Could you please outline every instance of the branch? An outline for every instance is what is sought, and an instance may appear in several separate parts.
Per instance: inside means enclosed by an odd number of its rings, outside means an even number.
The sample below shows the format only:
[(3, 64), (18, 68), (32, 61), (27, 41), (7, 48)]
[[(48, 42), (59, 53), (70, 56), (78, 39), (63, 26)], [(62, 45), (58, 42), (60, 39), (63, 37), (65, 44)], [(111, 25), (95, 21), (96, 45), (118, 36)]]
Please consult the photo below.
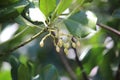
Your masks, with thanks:
[(82, 63), (79, 59), (77, 55), (77, 52), (75, 48), (73, 48), (75, 52), (76, 57), (75, 58), (76, 61), (80, 68), (81, 69), (84, 80), (89, 80), (87, 75), (85, 71), (84, 70), (83, 64)]
[(107, 30), (112, 32), (117, 35), (120, 36), (120, 31), (115, 30), (117, 29), (112, 28), (109, 26), (99, 23), (97, 23), (98, 26)]
[(61, 48), (60, 51), (59, 56), (61, 60), (69, 74), (72, 79), (73, 80), (77, 80), (77, 78), (75, 74), (70, 66), (70, 65), (67, 59), (63, 50), (63, 48)]
[[(83, 79), (85, 80), (89, 80), (89, 79), (85, 71), (82, 63), (79, 59), (78, 57), (76, 48), (72, 47), (74, 49), (76, 57), (75, 58), (76, 61), (82, 72)], [(72, 41), (76, 43), (76, 40), (74, 38), (73, 36)]]

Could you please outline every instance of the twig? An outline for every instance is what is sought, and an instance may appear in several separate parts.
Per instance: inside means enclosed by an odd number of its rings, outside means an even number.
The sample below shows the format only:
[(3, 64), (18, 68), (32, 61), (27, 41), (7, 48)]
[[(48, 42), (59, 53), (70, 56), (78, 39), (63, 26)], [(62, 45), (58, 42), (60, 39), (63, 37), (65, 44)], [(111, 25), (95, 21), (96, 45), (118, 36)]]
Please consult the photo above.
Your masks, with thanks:
[(44, 33), (45, 29), (42, 30), (38, 33), (33, 36), (24, 42), (17, 46), (9, 50), (8, 51), (8, 52), (12, 52), (21, 47), (25, 45), (33, 40), (43, 33)]
[(46, 31), (46, 29), (42, 29), (41, 31), (30, 38), (24, 42), (17, 46), (9, 50), (4, 53), (0, 54), (0, 57), (7, 55), (9, 55), (9, 53), (10, 53), (21, 47), (22, 47), (33, 40)]
[(112, 28), (109, 26), (99, 23), (97, 23), (98, 26), (107, 30), (112, 32), (117, 35), (120, 36), (120, 31), (116, 31), (118, 30)]
[(22, 31), (18, 33), (14, 36), (12, 36), (14, 37), (0, 44), (1, 45), (3, 45), (8, 42), (18, 37), (22, 34), (29, 28), (30, 28), (28, 25), (27, 27), (22, 30)]
[[(85, 80), (89, 80), (89, 79), (85, 71), (82, 63), (79, 59), (78, 57), (76, 48), (72, 47), (74, 49), (76, 57), (75, 55), (75, 59), (82, 72), (83, 79)], [(76, 42), (73, 36), (72, 41), (75, 42)]]
[(75, 74), (70, 66), (69, 62), (68, 62), (66, 57), (65, 56), (63, 49), (62, 47), (60, 50), (59, 56), (61, 59), (61, 60), (69, 74), (72, 79), (73, 80), (77, 80), (77, 78)]

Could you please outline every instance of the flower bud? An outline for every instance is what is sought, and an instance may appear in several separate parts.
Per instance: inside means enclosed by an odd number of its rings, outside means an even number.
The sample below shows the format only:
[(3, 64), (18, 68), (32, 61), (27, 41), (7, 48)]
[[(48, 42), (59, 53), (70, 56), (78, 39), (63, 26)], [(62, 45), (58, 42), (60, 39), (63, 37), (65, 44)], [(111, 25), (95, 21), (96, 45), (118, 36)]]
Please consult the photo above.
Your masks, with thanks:
[(56, 47), (56, 50), (59, 54), (60, 50), (60, 49), (57, 45)]
[(43, 47), (44, 45), (44, 43), (42, 39), (40, 42), (40, 47)]
[(66, 54), (68, 54), (68, 48), (64, 48), (65, 55)]
[(64, 47), (66, 48), (69, 48), (70, 46), (70, 44), (68, 43), (64, 43)]
[(80, 42), (78, 40), (76, 43), (79, 48), (80, 46)]
[(62, 39), (59, 39), (58, 44), (59, 47), (62, 47), (63, 43)]
[(76, 48), (76, 44), (73, 42), (72, 43), (72, 47), (75, 48)]

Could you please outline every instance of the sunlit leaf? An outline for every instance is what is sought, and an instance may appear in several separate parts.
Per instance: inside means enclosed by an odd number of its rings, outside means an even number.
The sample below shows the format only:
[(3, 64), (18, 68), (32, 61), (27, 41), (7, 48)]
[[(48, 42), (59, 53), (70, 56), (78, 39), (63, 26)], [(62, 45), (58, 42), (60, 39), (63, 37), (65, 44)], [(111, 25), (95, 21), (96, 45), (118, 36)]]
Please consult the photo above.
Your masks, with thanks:
[(44, 14), (47, 18), (54, 9), (55, 9), (56, 5), (56, 0), (40, 0), (40, 9)]
[(71, 34), (73, 34), (75, 36), (79, 37), (83, 37), (87, 35), (88, 35), (88, 34), (93, 32), (93, 30), (95, 30), (97, 19), (96, 17), (92, 12), (88, 11), (83, 11), (85, 12), (82, 11), (80, 12), (75, 14), (71, 16), (67, 19), (64, 21), (67, 27)]
[(60, 14), (69, 7), (73, 0), (60, 0), (60, 1), (55, 11), (56, 15), (59, 15)]
[[(92, 48), (85, 56), (83, 60), (84, 67), (87, 73), (91, 73), (90, 72), (94, 67), (99, 65), (103, 59), (103, 57), (104, 57), (102, 53), (104, 49), (104, 47), (95, 47), (97, 48)], [(81, 52), (81, 54), (82, 54), (82, 53)]]
[(11, 77), (10, 71), (0, 71), (0, 80), (12, 80)]
[(113, 75), (112, 69), (111, 68), (110, 63), (105, 57), (105, 60), (104, 58), (99, 66), (100, 66), (100, 75), (104, 78), (102, 79), (109, 80), (114, 80)]

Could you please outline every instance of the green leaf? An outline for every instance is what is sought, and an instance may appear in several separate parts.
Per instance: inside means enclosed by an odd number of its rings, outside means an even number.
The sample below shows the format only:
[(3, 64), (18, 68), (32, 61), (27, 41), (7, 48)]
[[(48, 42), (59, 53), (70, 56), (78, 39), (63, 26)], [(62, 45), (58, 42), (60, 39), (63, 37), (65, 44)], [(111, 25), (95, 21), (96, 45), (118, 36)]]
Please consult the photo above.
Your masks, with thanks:
[(54, 9), (55, 9), (56, 5), (56, 0), (40, 0), (40, 9), (44, 14), (47, 18)]
[(67, 27), (71, 34), (78, 37), (82, 37), (87, 36), (87, 35), (95, 30), (97, 19), (96, 17), (92, 12), (88, 11), (82, 11), (80, 12), (75, 14), (71, 16), (67, 19), (64, 21)]
[(85, 0), (86, 4), (88, 2), (92, 2), (94, 0)]
[(17, 80), (18, 78), (17, 71), (18, 73), (19, 62), (17, 58), (13, 56), (10, 56), (9, 60), (12, 67), (11, 72), (12, 80)]
[(19, 1), (20, 0), (0, 0), (0, 7), (4, 7), (10, 5)]
[(11, 78), (10, 71), (6, 70), (8, 71), (0, 71), (0, 80), (13, 80)]
[(82, 5), (85, 0), (76, 0), (77, 5)]
[(78, 12), (82, 10), (82, 7), (84, 7), (93, 0), (75, 0), (72, 4), (69, 9), (70, 9), (70, 12), (74, 13)]
[(76, 0), (76, 2), (80, 5), (84, 3), (91, 2), (94, 0)]
[(27, 7), (28, 3), (26, 0), (22, 0), (14, 4), (4, 8), (0, 8), (0, 22), (2, 22), (12, 19), (16, 17), (22, 12), (26, 5)]
[(105, 79), (103, 80), (115, 80), (113, 74), (113, 72), (110, 65), (111, 65), (107, 58), (104, 58), (99, 66), (100, 66), (100, 72), (101, 76)]
[(16, 21), (19, 25), (28, 26), (34, 26), (31, 22), (24, 18), (23, 16), (19, 15), (16, 19), (15, 17), (15, 23)]
[(26, 65), (26, 64), (28, 60), (28, 59), (25, 55), (21, 55), (20, 58), (20, 62), (25, 65)]
[(18, 80), (31, 80), (31, 76), (32, 78), (31, 73), (29, 70), (29, 67), (26, 65), (22, 64), (19, 66), (18, 73)]
[(51, 65), (47, 65), (43, 70), (41, 75), (42, 79), (43, 80), (60, 80), (58, 74), (58, 73), (56, 69), (53, 65), (49, 64)]
[[(85, 56), (83, 60), (82, 61), (86, 72), (89, 74), (92, 69), (96, 66), (100, 64), (104, 57), (102, 53), (103, 53), (104, 47), (93, 47)], [(83, 52), (84, 52), (84, 51), (83, 50)], [(82, 56), (82, 53), (81, 54)]]
[(69, 7), (73, 0), (60, 0), (60, 1), (55, 11), (55, 14), (58, 15), (60, 14)]

